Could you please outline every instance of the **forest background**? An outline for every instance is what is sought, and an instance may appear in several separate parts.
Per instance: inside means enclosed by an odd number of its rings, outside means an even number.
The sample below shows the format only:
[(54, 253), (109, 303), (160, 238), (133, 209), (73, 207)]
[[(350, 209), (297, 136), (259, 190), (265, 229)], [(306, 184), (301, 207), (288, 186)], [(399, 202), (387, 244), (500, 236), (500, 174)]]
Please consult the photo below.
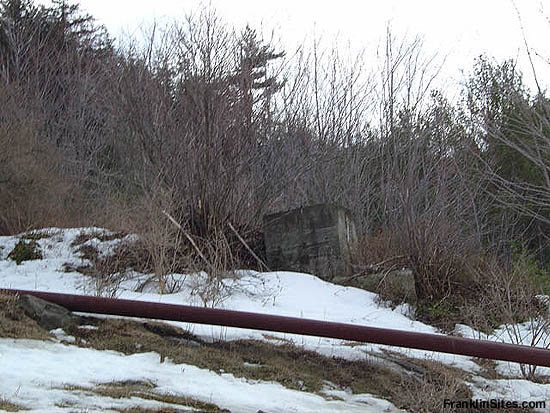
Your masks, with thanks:
[[(146, 41), (129, 39), (120, 46), (75, 3), (54, 0), (50, 6), (36, 5), (32, 0), (1, 0), (0, 13), (0, 236), (46, 227), (98, 226), (141, 235), (140, 261), (162, 280), (167, 274), (211, 267), (211, 277), (223, 276), (228, 269), (260, 267), (259, 261), (250, 254), (248, 247), (263, 257), (262, 218), (267, 213), (318, 203), (340, 204), (352, 211), (361, 237), (352, 262), (359, 271), (411, 268), (416, 286), (418, 316), (433, 321), (466, 321), (485, 331), (503, 322), (519, 322), (544, 310), (533, 297), (550, 291), (550, 104), (544, 84), (528, 89), (514, 60), (499, 61), (480, 55), (464, 81), (458, 98), (451, 100), (435, 86), (442, 67), (424, 48), (420, 38), (398, 38), (388, 29), (384, 43), (370, 55), (365, 51), (353, 57), (336, 47), (328, 49), (316, 41), (291, 53), (279, 49), (252, 27), (236, 28), (226, 25), (212, 7), (204, 7), (177, 23), (151, 26)], [(394, 303), (404, 299), (388, 288), (382, 295)], [(366, 59), (378, 62), (376, 70), (367, 70)], [(174, 218), (182, 227), (174, 226), (166, 214)]]

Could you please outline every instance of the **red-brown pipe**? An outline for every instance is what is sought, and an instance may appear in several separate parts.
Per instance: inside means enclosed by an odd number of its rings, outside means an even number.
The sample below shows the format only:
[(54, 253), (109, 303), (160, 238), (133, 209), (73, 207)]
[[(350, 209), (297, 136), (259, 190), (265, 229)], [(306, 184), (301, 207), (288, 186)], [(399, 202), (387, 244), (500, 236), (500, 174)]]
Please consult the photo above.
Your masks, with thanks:
[(57, 304), (73, 311), (166, 320), (243, 328), (315, 336), (402, 347), (514, 362), (550, 367), (550, 350), (527, 346), (425, 333), (412, 332), (306, 319), (200, 307), (108, 298), (22, 290), (0, 289), (3, 293), (23, 295), (29, 294)]

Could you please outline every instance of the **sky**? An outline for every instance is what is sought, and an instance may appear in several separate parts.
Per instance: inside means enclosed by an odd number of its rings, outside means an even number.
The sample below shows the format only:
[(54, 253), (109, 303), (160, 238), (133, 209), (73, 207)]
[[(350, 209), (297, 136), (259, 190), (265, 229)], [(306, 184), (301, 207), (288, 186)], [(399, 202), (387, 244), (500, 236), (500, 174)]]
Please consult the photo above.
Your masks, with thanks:
[[(509, 58), (516, 58), (528, 84), (534, 88), (532, 70), (527, 57), (523, 34), (532, 50), (532, 55), (541, 86), (550, 85), (550, 64), (542, 59), (550, 60), (550, 47), (547, 40), (550, 36), (550, 3), (545, 7), (544, 0), (383, 0), (373, 1), (345, 0), (326, 2), (303, 0), (256, 1), (252, 0), (212, 0), (207, 3), (196, 0), (158, 0), (153, 2), (138, 0), (80, 0), (81, 7), (92, 15), (116, 37), (123, 33), (133, 35), (139, 34), (140, 28), (154, 21), (169, 21), (179, 19), (196, 10), (203, 4), (211, 4), (228, 24), (241, 28), (248, 24), (267, 33), (275, 32), (275, 37), (280, 39), (286, 50), (290, 52), (300, 43), (313, 41), (314, 36), (320, 37), (329, 44), (333, 44), (333, 39), (350, 46), (352, 50), (365, 50), (367, 56), (374, 55), (384, 36), (388, 25), (397, 36), (422, 37), (427, 55), (437, 54), (441, 60), (445, 59), (445, 65), (442, 75), (454, 82), (460, 82), (463, 78), (462, 72), (468, 72), (471, 68), (475, 57), (485, 54), (500, 61)], [(47, 0), (40, 1), (47, 4)]]

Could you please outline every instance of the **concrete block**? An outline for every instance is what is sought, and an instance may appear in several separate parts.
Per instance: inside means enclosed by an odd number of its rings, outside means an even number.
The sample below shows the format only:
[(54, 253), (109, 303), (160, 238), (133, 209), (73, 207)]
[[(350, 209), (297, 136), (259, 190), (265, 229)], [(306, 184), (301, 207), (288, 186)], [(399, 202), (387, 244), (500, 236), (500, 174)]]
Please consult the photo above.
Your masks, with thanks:
[(320, 204), (277, 213), (264, 216), (264, 233), (268, 265), (273, 269), (312, 273), (326, 280), (351, 275), (351, 250), (357, 240), (356, 229), (350, 212), (346, 209), (337, 205), (325, 204)]

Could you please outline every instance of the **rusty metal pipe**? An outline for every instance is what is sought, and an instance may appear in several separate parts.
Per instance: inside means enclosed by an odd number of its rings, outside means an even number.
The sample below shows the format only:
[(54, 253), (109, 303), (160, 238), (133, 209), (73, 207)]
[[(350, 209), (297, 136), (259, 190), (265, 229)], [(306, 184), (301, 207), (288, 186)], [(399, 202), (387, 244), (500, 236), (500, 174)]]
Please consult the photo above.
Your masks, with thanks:
[(411, 332), (391, 329), (370, 327), (339, 323), (238, 311), (139, 301), (34, 291), (6, 289), (0, 289), (3, 293), (23, 295), (29, 294), (57, 304), (73, 311), (185, 322), (270, 331), (331, 338), (440, 352), (550, 367), (550, 350), (528, 346), (426, 333)]

